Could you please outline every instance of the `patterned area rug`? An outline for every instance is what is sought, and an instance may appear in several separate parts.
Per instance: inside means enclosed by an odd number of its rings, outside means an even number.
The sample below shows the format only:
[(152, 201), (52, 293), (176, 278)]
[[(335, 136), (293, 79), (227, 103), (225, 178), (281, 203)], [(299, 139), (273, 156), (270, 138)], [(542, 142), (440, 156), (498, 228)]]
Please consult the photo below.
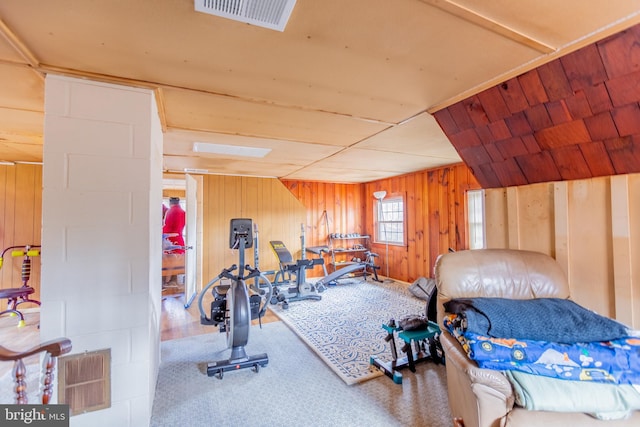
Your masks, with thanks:
[(269, 305), (270, 309), (298, 335), (347, 384), (353, 384), (383, 375), (380, 371), (370, 369), (370, 357), (378, 357), (386, 361), (391, 361), (391, 348), (384, 339), (388, 333), (381, 326), (392, 318), (398, 320), (407, 315), (425, 313), (425, 301), (415, 298), (407, 289), (407, 285), (395, 282), (385, 283), (366, 281), (360, 281), (330, 287), (323, 293), (320, 301), (306, 300), (290, 302), (289, 308), (284, 309), (279, 305)]

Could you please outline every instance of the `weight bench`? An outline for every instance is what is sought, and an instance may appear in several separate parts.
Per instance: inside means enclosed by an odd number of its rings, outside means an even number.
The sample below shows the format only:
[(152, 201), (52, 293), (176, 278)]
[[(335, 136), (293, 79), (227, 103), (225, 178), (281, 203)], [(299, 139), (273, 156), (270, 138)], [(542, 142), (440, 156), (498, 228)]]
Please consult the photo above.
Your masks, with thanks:
[[(274, 289), (271, 301), (272, 304), (282, 303), (282, 308), (287, 308), (290, 301), (305, 300), (321, 300), (319, 293), (324, 291), (327, 288), (306, 281), (306, 270), (314, 268), (317, 265), (324, 265), (324, 258), (304, 259), (293, 261), (293, 257), (282, 241), (269, 241), (270, 245), (279, 261), (279, 271), (276, 273), (273, 284)], [(284, 289), (281, 289), (281, 285), (284, 285)]]

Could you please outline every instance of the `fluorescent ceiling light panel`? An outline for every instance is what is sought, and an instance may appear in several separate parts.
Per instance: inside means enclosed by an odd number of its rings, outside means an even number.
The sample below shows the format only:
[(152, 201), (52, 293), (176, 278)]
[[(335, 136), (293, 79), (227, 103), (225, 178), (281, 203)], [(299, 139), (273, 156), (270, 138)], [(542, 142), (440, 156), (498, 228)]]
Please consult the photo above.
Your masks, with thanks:
[(198, 142), (194, 142), (193, 147), (193, 151), (199, 153), (204, 153), (224, 155), (247, 157), (262, 158), (266, 156), (272, 150), (268, 148), (251, 147), (231, 145)]

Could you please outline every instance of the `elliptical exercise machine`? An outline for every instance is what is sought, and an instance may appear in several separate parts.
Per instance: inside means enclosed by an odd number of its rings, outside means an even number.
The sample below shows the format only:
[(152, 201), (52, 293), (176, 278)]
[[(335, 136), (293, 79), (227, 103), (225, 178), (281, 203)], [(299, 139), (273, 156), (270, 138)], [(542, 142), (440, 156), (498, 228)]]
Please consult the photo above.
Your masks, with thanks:
[[(201, 319), (201, 324), (219, 326), (220, 332), (226, 332), (227, 346), (232, 351), (229, 359), (211, 362), (207, 365), (207, 375), (222, 379), (224, 372), (246, 368), (252, 368), (256, 372), (268, 364), (268, 357), (266, 353), (251, 356), (247, 356), (245, 347), (248, 342), (251, 320), (260, 319), (265, 312), (273, 291), (272, 285), (257, 267), (253, 268), (245, 264), (245, 249), (253, 247), (252, 219), (232, 219), (230, 223), (230, 229), (229, 248), (239, 250), (239, 263), (225, 269), (202, 290), (199, 296), (198, 303)], [(260, 292), (249, 295), (249, 288), (247, 284), (248, 279), (262, 280), (266, 286), (266, 292), (260, 287), (256, 287)], [(206, 314), (203, 305), (203, 298), (211, 287), (214, 298), (210, 308), (210, 318)], [(217, 282), (223, 278), (231, 280), (230, 285), (220, 284), (214, 287)], [(237, 268), (238, 274), (232, 274)], [(246, 276), (245, 270), (249, 272)]]

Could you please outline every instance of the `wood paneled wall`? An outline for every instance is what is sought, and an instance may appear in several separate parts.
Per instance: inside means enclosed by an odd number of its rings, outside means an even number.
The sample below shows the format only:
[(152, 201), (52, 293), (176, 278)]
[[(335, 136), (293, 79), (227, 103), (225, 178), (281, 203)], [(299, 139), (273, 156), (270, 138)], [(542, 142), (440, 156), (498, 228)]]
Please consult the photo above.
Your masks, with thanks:
[[(0, 165), (0, 252), (9, 246), (26, 245), (41, 245), (42, 197), (42, 166), (18, 164), (14, 166), (6, 166)], [(13, 258), (7, 252), (0, 274), (0, 288), (20, 287), (22, 285), (21, 278), (21, 268), (22, 258)], [(39, 300), (40, 296), (40, 257), (33, 257), (32, 262), (32, 273), (29, 283), (36, 291), (33, 297)], [(0, 309), (6, 308), (6, 300), (0, 300)]]
[[(364, 224), (364, 210), (366, 206), (363, 186), (359, 184), (338, 184), (289, 180), (282, 180), (282, 182), (289, 190), (306, 208), (306, 246), (330, 246), (328, 237), (329, 233), (358, 233), (364, 235), (369, 233)], [(317, 266), (308, 273), (309, 277), (323, 276), (323, 271), (321, 267)], [(325, 263), (331, 261), (329, 257), (325, 256)], [(330, 273), (332, 268), (327, 266)]]
[(487, 226), (487, 247), (523, 249), (538, 251), (553, 256), (561, 265), (568, 276), (572, 297), (575, 301), (603, 315), (613, 317), (637, 329), (640, 324), (640, 225), (636, 219), (640, 216), (640, 174), (632, 174), (552, 183), (545, 183), (498, 189), (487, 190), (485, 203)]
[[(234, 218), (251, 218), (258, 227), (259, 237), (259, 266), (262, 271), (275, 270), (278, 266), (277, 259), (269, 245), (270, 240), (282, 240), (294, 257), (299, 257), (301, 245), (300, 237), (302, 224), (306, 222), (306, 209), (287, 189), (279, 180), (275, 179), (206, 175), (203, 182), (203, 284), (205, 285), (219, 274), (222, 269), (238, 263), (238, 251), (229, 249), (229, 234), (230, 220)], [(248, 249), (245, 254), (247, 263), (254, 265), (254, 249)]]
[[(306, 220), (306, 209), (278, 179), (215, 176), (204, 176), (203, 213), (203, 284), (207, 283), (224, 268), (238, 262), (237, 251), (229, 250), (229, 219), (245, 217), (250, 218), (258, 225), (260, 245), (259, 252), (261, 270), (277, 269), (277, 260), (268, 244), (268, 240), (282, 240), (295, 256), (300, 256), (300, 240), (301, 226)], [(17, 165), (13, 166), (0, 166), (0, 250), (12, 245), (41, 244), (42, 199), (42, 165)], [(0, 272), (0, 287), (4, 288), (20, 286), (21, 259), (12, 259), (8, 256)], [(30, 283), (36, 290), (35, 298), (39, 300), (40, 282), (40, 257), (32, 259), (32, 275)], [(246, 261), (253, 266), (253, 248), (246, 252)], [(0, 300), (1, 307), (6, 307), (6, 300)]]
[[(404, 195), (406, 204), (407, 246), (389, 245), (389, 277), (410, 282), (421, 276), (430, 277), (436, 257), (450, 248), (458, 250), (466, 248), (465, 191), (480, 187), (465, 165), (456, 165), (450, 167), (435, 169), (363, 184), (334, 184), (284, 180), (284, 184), (307, 207), (307, 223), (311, 231), (308, 235), (309, 246), (327, 244), (327, 233), (360, 233), (372, 236), (371, 249), (380, 255), (377, 261), (381, 267), (380, 274), (386, 274), (386, 249), (384, 244), (376, 244), (374, 238), (374, 216), (375, 202), (373, 191), (384, 190), (390, 195)], [(325, 212), (328, 219), (328, 228), (325, 219)]]
[(329, 233), (354, 233), (367, 234), (363, 222), (365, 203), (364, 188), (359, 184), (339, 184), (285, 180), (281, 180), (289, 190), (306, 208), (307, 246), (329, 245), (328, 237)]
[[(367, 230), (373, 234), (375, 202), (373, 191), (386, 190), (388, 195), (405, 195), (407, 246), (389, 245), (389, 276), (403, 281), (412, 282), (421, 276), (432, 277), (433, 266), (437, 257), (450, 249), (459, 250), (468, 248), (466, 224), (466, 191), (470, 189), (478, 189), (479, 185), (467, 167), (462, 165), (434, 169), (364, 184), (366, 194), (370, 195), (367, 199), (367, 205), (365, 209), (365, 221)], [(374, 243), (373, 248), (380, 256), (382, 273), (386, 274), (386, 245)]]

